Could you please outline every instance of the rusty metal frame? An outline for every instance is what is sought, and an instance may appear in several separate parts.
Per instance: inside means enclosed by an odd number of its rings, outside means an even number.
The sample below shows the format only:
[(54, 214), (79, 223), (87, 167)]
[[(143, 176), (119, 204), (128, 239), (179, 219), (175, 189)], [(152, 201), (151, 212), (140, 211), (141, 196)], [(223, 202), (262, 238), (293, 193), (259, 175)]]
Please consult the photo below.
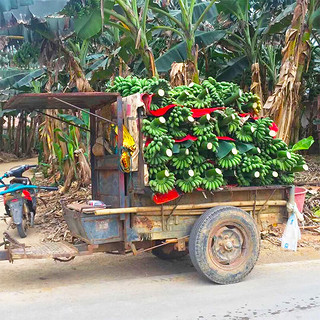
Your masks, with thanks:
[(168, 226), (169, 220), (172, 216), (173, 216), (174, 212), (179, 204), (183, 196), (180, 196), (178, 200), (177, 201), (177, 202), (170, 213), (166, 220), (166, 230), (169, 230)]
[(274, 194), (276, 190), (277, 189), (273, 189), (272, 191), (266, 200), (263, 204), (259, 211), (258, 210), (257, 216), (258, 222), (260, 225), (261, 229), (263, 229), (261, 218), (260, 213), (261, 215), (262, 210), (266, 207), (266, 205), (270, 199)]

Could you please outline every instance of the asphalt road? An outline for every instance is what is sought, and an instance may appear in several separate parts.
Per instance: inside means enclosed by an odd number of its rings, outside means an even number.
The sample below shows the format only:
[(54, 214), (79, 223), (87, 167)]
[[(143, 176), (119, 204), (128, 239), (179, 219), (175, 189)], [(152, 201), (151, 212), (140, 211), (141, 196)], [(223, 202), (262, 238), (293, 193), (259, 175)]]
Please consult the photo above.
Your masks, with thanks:
[(250, 275), (241, 283), (224, 286), (212, 284), (199, 277), (191, 265), (189, 258), (174, 263), (159, 260), (148, 253), (138, 257), (121, 257), (101, 255), (90, 257), (82, 257), (68, 264), (55, 263), (49, 260), (41, 261), (18, 261), (11, 265), (6, 262), (0, 262), (2, 273), (0, 277), (0, 317), (7, 320), (16, 319), (66, 319), (70, 320), (119, 319), (159, 319), (163, 320), (180, 319), (225, 319), (320, 319), (320, 260), (257, 265)]

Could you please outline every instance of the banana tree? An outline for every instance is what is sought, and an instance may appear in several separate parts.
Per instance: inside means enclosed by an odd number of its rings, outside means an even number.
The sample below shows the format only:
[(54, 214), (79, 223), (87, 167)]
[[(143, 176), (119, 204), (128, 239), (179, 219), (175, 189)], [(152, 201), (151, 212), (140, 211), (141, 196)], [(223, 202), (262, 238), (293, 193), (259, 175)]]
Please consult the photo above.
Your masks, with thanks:
[(288, 143), (292, 137), (292, 133), (294, 129), (298, 130), (298, 124), (296, 120), (299, 119), (298, 113), (301, 96), (301, 82), (303, 73), (308, 66), (311, 54), (311, 46), (310, 37), (314, 26), (317, 27), (318, 21), (320, 16), (319, 1), (297, 0), (290, 27), (286, 33), (285, 45), (282, 51), (283, 56), (280, 71), (279, 79), (274, 92), (268, 99), (264, 105), (264, 109), (267, 114), (273, 117), (279, 128), (278, 136)]
[[(171, 10), (159, 6), (154, 3), (150, 6), (153, 12), (161, 17), (164, 17), (168, 20), (169, 24), (156, 26), (152, 29), (159, 29), (171, 32), (177, 35), (182, 42), (170, 51), (159, 58), (157, 62), (160, 63), (165, 63), (172, 62), (170, 58), (178, 52), (182, 58), (186, 58), (185, 60), (192, 64), (193, 72), (193, 81), (199, 83), (198, 58), (199, 51), (198, 53), (199, 46), (196, 40), (204, 42), (204, 43), (216, 40), (217, 35), (216, 30), (206, 34), (208, 32), (202, 32), (198, 33), (200, 26), (206, 19), (210, 13), (213, 18), (217, 16), (215, 8), (213, 8), (216, 0), (207, 1), (185, 0), (178, 0), (178, 10)], [(213, 38), (208, 41), (208, 36)], [(224, 34), (220, 32), (221, 38)]]
[(148, 75), (158, 77), (158, 73), (155, 65), (153, 51), (149, 44), (148, 35), (150, 31), (147, 22), (149, 7), (149, 1), (144, 2), (143, 6), (139, 7), (137, 0), (114, 0), (115, 6), (109, 10), (111, 0), (104, 0), (104, 6), (105, 22), (110, 26), (114, 27), (120, 30), (125, 37), (124, 43), (130, 46), (133, 45), (134, 51), (141, 57)]
[(225, 17), (225, 25), (229, 20), (228, 36), (219, 42), (225, 50), (234, 54), (235, 58), (227, 63), (226, 69), (222, 69), (218, 77), (221, 80), (232, 80), (237, 76), (244, 73), (247, 70), (250, 74), (251, 90), (259, 96), (262, 102), (268, 93), (268, 87), (265, 80), (267, 75), (270, 80), (269, 84), (275, 85), (277, 74), (277, 61), (278, 55), (276, 49), (282, 36), (278, 34), (289, 26), (292, 17), (295, 4), (291, 4), (291, 0), (285, 2), (277, 1), (231, 0), (221, 0), (217, 5), (218, 12)]

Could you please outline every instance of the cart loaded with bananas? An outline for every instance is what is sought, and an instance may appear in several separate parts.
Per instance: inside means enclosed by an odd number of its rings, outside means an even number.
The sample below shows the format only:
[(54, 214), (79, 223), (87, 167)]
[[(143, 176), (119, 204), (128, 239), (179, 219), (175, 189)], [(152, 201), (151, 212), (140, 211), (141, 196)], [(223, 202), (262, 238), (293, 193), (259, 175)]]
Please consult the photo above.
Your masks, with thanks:
[(144, 162), (148, 165), (149, 185), (155, 194), (166, 194), (174, 190), (185, 193), (189, 193), (196, 189), (202, 191), (213, 191), (227, 185), (250, 186), (279, 185), (289, 185), (294, 183), (294, 173), (308, 169), (303, 157), (289, 148), (287, 144), (277, 137), (277, 127), (272, 119), (260, 117), (261, 103), (258, 96), (250, 92), (243, 92), (236, 84), (229, 82), (219, 82), (210, 77), (199, 84), (193, 83), (172, 88), (165, 79), (142, 79), (135, 77), (117, 77), (107, 91), (118, 92), (123, 96), (127, 96), (137, 93), (147, 93), (150, 97), (147, 107), (147, 116), (143, 121), (142, 129), (146, 139), (144, 150)]

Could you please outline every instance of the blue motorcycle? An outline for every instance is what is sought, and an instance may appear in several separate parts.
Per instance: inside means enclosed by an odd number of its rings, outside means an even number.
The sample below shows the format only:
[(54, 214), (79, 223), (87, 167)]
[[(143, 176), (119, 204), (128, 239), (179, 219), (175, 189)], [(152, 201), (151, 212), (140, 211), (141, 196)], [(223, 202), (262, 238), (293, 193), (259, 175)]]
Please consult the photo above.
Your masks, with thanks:
[[(18, 233), (21, 238), (25, 238), (27, 235), (27, 227), (34, 227), (34, 219), (36, 212), (36, 192), (40, 190), (55, 191), (59, 189), (57, 187), (37, 186), (33, 185), (28, 177), (23, 176), (24, 172), (32, 168), (36, 168), (36, 165), (22, 165), (9, 169), (0, 179), (0, 188), (4, 188), (4, 190), (0, 192), (0, 196), (3, 196), (6, 213), (5, 214), (12, 219), (12, 224), (16, 226)], [(13, 177), (8, 185), (4, 183), (3, 179)]]

